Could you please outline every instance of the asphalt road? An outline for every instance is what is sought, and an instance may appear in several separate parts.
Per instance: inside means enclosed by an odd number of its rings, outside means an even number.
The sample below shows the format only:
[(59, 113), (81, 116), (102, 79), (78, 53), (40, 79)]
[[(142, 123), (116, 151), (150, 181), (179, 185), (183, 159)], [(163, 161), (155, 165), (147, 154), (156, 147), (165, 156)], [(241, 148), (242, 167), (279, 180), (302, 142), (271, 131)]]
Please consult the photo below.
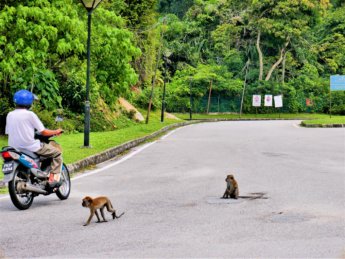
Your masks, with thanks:
[[(299, 128), (296, 121), (231, 122), (203, 123), (180, 128), (155, 142), (136, 148), (120, 160), (107, 162), (73, 180), (71, 196), (67, 201), (61, 201), (54, 195), (36, 198), (32, 207), (25, 211), (18, 211), (7, 197), (0, 197), (0, 257), (12, 258), (25, 257), (87, 258), (142, 257), (156, 258), (175, 257), (215, 257), (232, 258), (237, 257), (284, 258), (345, 258), (345, 129)], [(95, 223), (95, 218), (88, 227), (82, 226), (88, 216), (88, 211), (81, 206), (81, 199), (85, 196), (107, 195), (119, 213), (126, 211), (123, 217), (112, 221), (108, 213), (108, 223)], [(233, 173), (239, 182), (240, 196), (256, 192), (265, 192), (268, 199), (246, 200), (220, 200), (225, 188), (225, 175)]]

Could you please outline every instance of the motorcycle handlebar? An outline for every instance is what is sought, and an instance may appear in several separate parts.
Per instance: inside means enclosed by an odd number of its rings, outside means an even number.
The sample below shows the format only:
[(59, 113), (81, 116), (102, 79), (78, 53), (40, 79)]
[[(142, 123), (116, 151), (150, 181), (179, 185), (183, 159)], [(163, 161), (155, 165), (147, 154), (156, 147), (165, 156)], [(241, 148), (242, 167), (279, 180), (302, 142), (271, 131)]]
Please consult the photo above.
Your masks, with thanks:
[[(33, 138), (40, 140), (40, 141), (45, 143), (49, 143), (49, 139), (52, 137), (54, 137), (58, 135), (56, 134), (51, 135), (47, 136), (44, 136), (41, 134), (37, 132), (35, 132), (35, 137)], [(64, 131), (63, 130), (60, 133), (61, 135)]]

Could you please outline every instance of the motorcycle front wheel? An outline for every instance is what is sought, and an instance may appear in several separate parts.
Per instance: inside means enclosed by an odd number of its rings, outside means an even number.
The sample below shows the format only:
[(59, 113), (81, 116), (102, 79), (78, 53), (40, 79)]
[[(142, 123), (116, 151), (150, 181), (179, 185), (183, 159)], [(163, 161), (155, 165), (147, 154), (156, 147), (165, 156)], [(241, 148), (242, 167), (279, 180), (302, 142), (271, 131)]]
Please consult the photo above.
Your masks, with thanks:
[(60, 200), (64, 200), (68, 198), (71, 190), (71, 186), (70, 175), (68, 170), (65, 164), (63, 164), (61, 172), (61, 175), (62, 183), (58, 190), (57, 189), (56, 194)]
[(21, 193), (18, 191), (17, 187), (19, 183), (28, 182), (28, 179), (25, 173), (18, 169), (16, 169), (13, 180), (9, 182), (8, 186), (9, 190), (10, 197), (15, 207), (21, 210), (25, 210), (29, 208), (32, 204), (33, 203), (34, 197), (33, 193), (29, 192)]

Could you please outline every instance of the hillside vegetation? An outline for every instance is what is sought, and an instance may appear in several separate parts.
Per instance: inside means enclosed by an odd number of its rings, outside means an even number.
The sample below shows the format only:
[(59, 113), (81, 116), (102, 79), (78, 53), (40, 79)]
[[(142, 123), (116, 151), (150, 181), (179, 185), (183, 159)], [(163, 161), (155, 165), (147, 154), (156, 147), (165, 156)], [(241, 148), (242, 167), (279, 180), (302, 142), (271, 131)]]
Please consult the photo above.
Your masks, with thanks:
[[(189, 112), (191, 98), (193, 108), (205, 112), (205, 100), (227, 100), (225, 111), (238, 112), (240, 100), (244, 92), (243, 113), (256, 113), (251, 106), (251, 94), (263, 94), (284, 95), (284, 113), (313, 112), (329, 113), (329, 76), (336, 74), (345, 75), (345, 3), (341, 0), (305, 0), (301, 1), (281, 0), (150, 0), (136, 1), (104, 0), (93, 13), (91, 45), (91, 131), (109, 131), (137, 124), (130, 115), (120, 108), (117, 101), (122, 96), (140, 108), (146, 109), (152, 96), (152, 109), (160, 109), (162, 103), (163, 85), (166, 78), (166, 109), (172, 112)], [(71, 132), (83, 131), (83, 118), (85, 94), (86, 64), (87, 12), (77, 0), (4, 0), (0, 5), (0, 134), (4, 131), (6, 114), (13, 108), (12, 97), (15, 91), (24, 88), (32, 91), (41, 98), (34, 108), (47, 127), (60, 126)], [(345, 114), (345, 91), (332, 92), (332, 114)], [(63, 122), (54, 122), (57, 116), (63, 117)], [(268, 112), (263, 107), (258, 113)], [(308, 98), (310, 106), (305, 105)]]

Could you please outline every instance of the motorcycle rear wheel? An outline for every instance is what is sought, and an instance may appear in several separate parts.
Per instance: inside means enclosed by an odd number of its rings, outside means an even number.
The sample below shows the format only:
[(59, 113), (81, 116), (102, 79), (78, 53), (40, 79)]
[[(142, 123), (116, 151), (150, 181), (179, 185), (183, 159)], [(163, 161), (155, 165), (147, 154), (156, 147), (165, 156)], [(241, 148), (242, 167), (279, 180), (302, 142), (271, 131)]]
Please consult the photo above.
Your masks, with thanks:
[(68, 170), (65, 164), (63, 164), (61, 172), (62, 184), (56, 192), (56, 194), (60, 200), (64, 200), (68, 198), (71, 190), (71, 186), (70, 175)]
[(10, 181), (8, 185), (10, 197), (14, 206), (20, 210), (24, 210), (28, 209), (32, 205), (34, 198), (34, 197), (33, 193), (29, 192), (25, 193), (18, 193), (17, 186), (18, 182), (27, 182), (26, 178), (25, 173), (24, 173), (17, 169), (14, 174), (14, 177), (12, 181)]

